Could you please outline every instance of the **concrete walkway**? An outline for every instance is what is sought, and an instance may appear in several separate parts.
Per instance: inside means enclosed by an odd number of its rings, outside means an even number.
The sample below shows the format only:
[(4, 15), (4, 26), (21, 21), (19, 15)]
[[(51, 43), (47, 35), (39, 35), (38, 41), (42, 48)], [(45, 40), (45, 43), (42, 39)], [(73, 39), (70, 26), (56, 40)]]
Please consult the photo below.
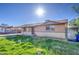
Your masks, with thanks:
[(16, 33), (14, 34), (0, 34), (0, 36), (7, 36), (18, 35), (22, 35), (22, 33)]

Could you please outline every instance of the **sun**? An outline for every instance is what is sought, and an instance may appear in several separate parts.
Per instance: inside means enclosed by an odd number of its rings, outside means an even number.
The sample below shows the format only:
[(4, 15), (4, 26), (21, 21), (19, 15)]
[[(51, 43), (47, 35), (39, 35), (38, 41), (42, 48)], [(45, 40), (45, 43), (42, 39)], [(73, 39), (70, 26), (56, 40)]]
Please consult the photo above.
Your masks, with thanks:
[(45, 12), (43, 8), (39, 8), (37, 9), (36, 10), (36, 14), (39, 16), (43, 16)]

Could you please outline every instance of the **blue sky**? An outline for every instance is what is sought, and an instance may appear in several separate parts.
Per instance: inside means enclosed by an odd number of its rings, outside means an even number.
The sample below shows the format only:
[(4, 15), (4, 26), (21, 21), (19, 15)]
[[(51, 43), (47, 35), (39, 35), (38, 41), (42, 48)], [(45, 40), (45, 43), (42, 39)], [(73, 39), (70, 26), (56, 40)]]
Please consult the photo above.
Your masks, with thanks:
[[(38, 4), (39, 3), (35, 4), (34, 3), (30, 4), (32, 3), (28, 4), (30, 3), (22, 4), (17, 3), (19, 4), (14, 4), (8, 3), (10, 4), (6, 3), (8, 4), (3, 3), (5, 4), (0, 4), (0, 24), (4, 23), (10, 25), (16, 26), (24, 24), (34, 23), (38, 23), (49, 19), (52, 20), (59, 20), (66, 19), (71, 20), (76, 17), (77, 17), (77, 13), (73, 10), (72, 6), (77, 5), (78, 7), (79, 4), (64, 4), (66, 3), (61, 4), (57, 4), (53, 3), (49, 4), (40, 4), (42, 3)], [(44, 8), (42, 9), (46, 12), (42, 15), (44, 16), (39, 17), (39, 16), (35, 14), (37, 13), (35, 13), (38, 8), (39, 7)]]

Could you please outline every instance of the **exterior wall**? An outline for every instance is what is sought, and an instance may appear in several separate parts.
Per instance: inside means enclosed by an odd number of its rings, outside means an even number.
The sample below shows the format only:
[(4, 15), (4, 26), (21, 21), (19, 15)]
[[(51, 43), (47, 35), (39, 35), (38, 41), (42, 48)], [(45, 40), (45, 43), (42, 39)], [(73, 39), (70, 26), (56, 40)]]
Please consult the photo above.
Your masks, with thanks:
[[(34, 31), (37, 36), (41, 36), (52, 37), (65, 39), (66, 38), (65, 33), (66, 24), (58, 24), (56, 25), (51, 25), (49, 26), (54, 26), (54, 30), (48, 31), (46, 29), (46, 25), (42, 25), (36, 26), (34, 27)], [(26, 35), (31, 35), (31, 30), (33, 29), (29, 28), (26, 28), (25, 36)]]
[[(52, 28), (51, 32), (65, 32), (66, 26), (66, 24), (59, 24), (55, 25), (51, 25), (49, 26), (54, 26), (54, 31)], [(44, 25), (39, 25), (41, 26), (37, 26), (34, 28), (35, 32), (46, 32), (47, 30), (46, 31), (46, 26)]]
[(40, 26), (36, 26), (34, 29), (35, 32), (41, 32), (46, 31), (46, 26), (42, 25), (38, 25)]
[(26, 32), (31, 32), (32, 31), (30, 27), (27, 27), (26, 30)]
[(55, 25), (55, 32), (65, 32), (66, 26), (65, 24), (59, 24)]
[(0, 32), (5, 32), (5, 28), (0, 27)]
[(50, 37), (59, 38), (65, 39), (66, 37), (65, 38), (65, 33), (61, 33), (49, 32), (36, 32), (34, 33), (38, 36)]
[[(58, 32), (58, 33), (64, 33), (67, 25), (66, 24), (55, 24), (55, 25), (50, 25), (50, 26), (54, 26), (54, 30), (52, 28), (50, 32)], [(38, 25), (34, 27), (34, 30), (35, 32), (46, 32), (47, 30), (46, 30), (46, 25)], [(25, 32), (31, 32), (32, 31), (32, 28), (31, 27), (27, 27), (25, 28)], [(49, 25), (48, 25), (49, 26)]]
[(19, 27), (17, 28), (18, 27), (13, 27), (9, 29), (14, 32), (19, 33), (23, 32), (23, 29)]

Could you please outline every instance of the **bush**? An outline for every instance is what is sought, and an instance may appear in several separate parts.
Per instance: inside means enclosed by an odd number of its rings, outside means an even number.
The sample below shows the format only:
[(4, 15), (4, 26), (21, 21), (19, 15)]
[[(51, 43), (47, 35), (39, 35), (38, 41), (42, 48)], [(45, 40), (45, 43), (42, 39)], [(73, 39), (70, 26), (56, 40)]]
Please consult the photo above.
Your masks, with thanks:
[(41, 54), (47, 54), (46, 50), (44, 49), (35, 47), (31, 42), (29, 42), (23, 43), (25, 42), (21, 43), (16, 43), (16, 42), (5, 39), (0, 39), (0, 54), (4, 54), (5, 56), (5, 54), (10, 55), (17, 55), (30, 54), (28, 55), (32, 54), (35, 55), (33, 54), (38, 54), (39, 51)]
[[(59, 55), (68, 55), (69, 54), (70, 55), (75, 54), (79, 54), (79, 43), (70, 43), (67, 41), (62, 41), (56, 40), (54, 39), (53, 41), (53, 38), (42, 37), (38, 37), (24, 36), (14, 36), (12, 37), (8, 37), (0, 38), (0, 54), (11, 55), (47, 55), (45, 54), (49, 55), (47, 54), (52, 55), (56, 55), (54, 54)], [(18, 40), (21, 40), (21, 42), (18, 42)]]

